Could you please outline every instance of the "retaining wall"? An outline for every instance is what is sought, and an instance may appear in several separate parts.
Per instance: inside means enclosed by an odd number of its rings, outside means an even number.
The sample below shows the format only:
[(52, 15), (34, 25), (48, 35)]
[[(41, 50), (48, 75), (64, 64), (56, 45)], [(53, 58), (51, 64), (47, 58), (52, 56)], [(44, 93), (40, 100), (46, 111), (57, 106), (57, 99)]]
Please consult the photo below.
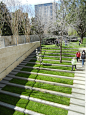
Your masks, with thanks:
[(20, 63), (29, 55), (38, 47), (40, 46), (40, 42), (38, 41), (35, 42), (23, 44), (21, 44), (17, 46), (11, 46), (3, 48), (0, 49), (0, 80), (6, 76), (8, 74), (18, 65), (20, 64), (18, 63)]

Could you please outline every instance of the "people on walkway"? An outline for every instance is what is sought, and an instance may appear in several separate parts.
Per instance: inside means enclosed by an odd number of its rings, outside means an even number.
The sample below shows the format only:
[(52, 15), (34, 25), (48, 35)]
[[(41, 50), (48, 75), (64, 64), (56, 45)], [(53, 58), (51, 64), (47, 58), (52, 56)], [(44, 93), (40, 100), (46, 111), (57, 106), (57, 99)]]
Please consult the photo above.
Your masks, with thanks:
[(73, 72), (73, 68), (74, 66), (76, 71), (76, 65), (77, 61), (75, 57), (71, 60), (72, 66), (72, 70)]
[(82, 53), (84, 52), (85, 55), (85, 50), (83, 50)]
[(83, 51), (81, 56), (82, 62), (82, 67), (83, 67), (85, 60), (85, 53)]
[(76, 54), (76, 55), (77, 63), (80, 58), (80, 52), (79, 50)]

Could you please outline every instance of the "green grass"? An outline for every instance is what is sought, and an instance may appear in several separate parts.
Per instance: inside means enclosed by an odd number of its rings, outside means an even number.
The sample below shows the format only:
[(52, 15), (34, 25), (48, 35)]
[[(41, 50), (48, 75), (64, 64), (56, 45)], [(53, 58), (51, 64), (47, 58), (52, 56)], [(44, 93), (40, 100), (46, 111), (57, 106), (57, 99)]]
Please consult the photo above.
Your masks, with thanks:
[(25, 114), (18, 111), (12, 110), (8, 108), (0, 106), (0, 115), (27, 115), (29, 114)]
[(65, 67), (58, 65), (59, 66), (50, 65), (52, 66), (44, 65), (40, 64), (42, 65), (38, 64), (33, 65), (35, 64), (28, 64), (25, 66), (37, 67), (47, 68), (54, 69), (58, 69), (67, 70), (71, 70), (71, 67), (66, 67), (65, 65)]
[[(0, 99), (1, 101), (9, 103), (13, 105), (27, 109), (40, 113), (47, 115), (67, 115), (68, 113), (68, 111), (60, 108), (58, 108), (43, 104), (28, 100), (17, 98), (19, 97), (15, 97), (7, 95), (0, 93)], [(3, 89), (3, 90), (15, 93), (22, 95), (23, 95), (40, 99), (48, 101), (65, 105), (68, 105), (69, 107), (70, 100), (71, 99), (66, 97), (50, 94), (45, 92), (41, 92), (33, 90), (29, 90), (29, 89), (22, 88), (6, 85)], [(30, 78), (35, 79), (48, 81), (60, 83), (73, 85), (73, 80), (61, 78), (51, 77), (47, 76), (39, 75), (30, 74), (22, 73), (22, 71), (26, 71), (33, 72), (41, 73), (55, 75), (66, 76), (70, 77), (74, 77), (74, 73), (62, 72), (57, 71), (41, 70), (37, 69), (23, 68), (20, 73), (16, 74), (16, 76), (18, 76), (26, 78)], [(46, 83), (48, 84), (38, 82), (23, 80), (22, 80), (15, 78), (10, 81), (10, 83), (22, 84), (20, 85), (28, 86), (45, 89), (55, 91), (64, 93), (69, 94), (71, 94), (72, 90), (73, 89), (68, 87), (58, 86), (53, 85)], [(50, 65), (49, 67), (49, 65), (31, 64), (28, 63), (26, 66), (36, 67), (49, 68), (54, 69), (71, 70), (71, 67), (66, 67)], [(28, 115), (17, 111), (11, 110), (0, 106), (0, 115)], [(56, 60), (60, 60), (60, 58), (56, 57), (42, 57), (42, 59), (52, 59), (52, 61), (47, 61), (45, 60), (41, 62), (46, 63), (56, 64), (67, 65), (71, 65), (71, 63), (67, 62), (63, 62), (61, 63), (57, 61), (53, 61), (53, 59)], [(65, 56), (74, 57), (75, 54), (76, 54), (77, 49), (73, 49), (72, 51), (75, 51), (74, 53), (72, 52), (71, 51), (71, 49), (66, 49), (65, 49), (66, 53), (65, 51), (64, 53), (64, 49), (62, 49), (64, 54), (65, 53), (74, 54), (74, 55), (62, 55)], [(76, 43), (72, 43), (65, 47), (63, 43), (63, 48), (76, 48), (77, 47), (78, 49), (78, 42), (74, 42)], [(52, 45), (43, 45), (43, 49), (44, 47), (46, 48), (50, 47), (53, 48), (58, 48), (58, 46)], [(56, 50), (58, 51), (46, 51), (46, 53), (53, 53), (60, 52), (60, 49)], [(62, 60), (66, 60), (71, 61), (71, 58), (62, 58)], [(38, 62), (40, 61), (32, 60), (29, 62)], [(48, 55), (48, 56), (53, 54), (45, 54)], [(57, 54), (54, 54), (54, 56), (57, 56)], [(66, 51), (69, 50), (70, 52), (68, 52)], [(47, 50), (52, 50), (50, 49), (49, 49)], [(36, 56), (33, 57), (36, 58)], [(52, 49), (54, 50), (56, 49)], [(44, 51), (43, 52), (44, 54)], [(4, 112), (1, 112), (2, 111)]]
[(21, 71), (36, 72), (39, 73), (51, 74), (54, 75), (66, 76), (70, 77), (74, 77), (74, 73), (62, 72), (57, 71), (53, 71), (45, 70), (47, 71), (43, 70), (37, 69), (23, 68)]
[(22, 77), (35, 79), (49, 81), (61, 83), (68, 84), (72, 85), (73, 84), (73, 80), (63, 78), (59, 78), (46, 76), (39, 75), (29, 74), (21, 73), (19, 73), (15, 76), (19, 76)]
[[(67, 110), (66, 110), (59, 108), (54, 107), (47, 105), (35, 102), (23, 99), (21, 99), (17, 97), (13, 97), (8, 95), (0, 94), (0, 101), (2, 101), (16, 106), (28, 109), (36, 112), (41, 113), (48, 115), (52, 115), (50, 114), (56, 115), (56, 112), (58, 113), (58, 110), (61, 115), (62, 114), (67, 115)], [(14, 114), (17, 115), (19, 114)], [(9, 100), (10, 98), (10, 102)], [(11, 115), (10, 113), (9, 115)], [(57, 114), (58, 115), (60, 114), (58, 114)]]
[(9, 82), (14, 83), (28, 86), (40, 88), (49, 90), (61, 92), (65, 93), (69, 93), (70, 94), (71, 92), (71, 88), (68, 87), (58, 86), (47, 84), (36, 82), (31, 81), (27, 81), (15, 79), (14, 79)]

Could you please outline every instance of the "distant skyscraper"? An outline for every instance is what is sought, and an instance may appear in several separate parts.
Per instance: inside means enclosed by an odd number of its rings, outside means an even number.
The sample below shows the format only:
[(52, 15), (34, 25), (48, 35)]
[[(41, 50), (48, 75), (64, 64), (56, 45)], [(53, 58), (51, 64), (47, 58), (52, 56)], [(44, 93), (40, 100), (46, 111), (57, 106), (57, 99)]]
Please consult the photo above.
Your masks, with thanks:
[(50, 25), (56, 22), (57, 18), (56, 17), (56, 12), (58, 8), (58, 4), (54, 2), (52, 3), (48, 3), (35, 5), (35, 17), (39, 17), (39, 18), (45, 26), (46, 33), (45, 31), (46, 34), (47, 32), (47, 30), (49, 26)]

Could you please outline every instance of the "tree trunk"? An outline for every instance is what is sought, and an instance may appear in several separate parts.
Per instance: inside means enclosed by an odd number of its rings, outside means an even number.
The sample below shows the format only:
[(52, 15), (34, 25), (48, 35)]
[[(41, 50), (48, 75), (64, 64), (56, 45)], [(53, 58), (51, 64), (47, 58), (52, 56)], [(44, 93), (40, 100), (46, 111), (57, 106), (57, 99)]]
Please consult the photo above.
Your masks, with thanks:
[(81, 44), (83, 44), (83, 34), (81, 34)]
[(62, 63), (62, 36), (61, 38), (60, 49), (60, 63)]
[(41, 48), (41, 35), (39, 35), (40, 41), (40, 53), (42, 53)]

